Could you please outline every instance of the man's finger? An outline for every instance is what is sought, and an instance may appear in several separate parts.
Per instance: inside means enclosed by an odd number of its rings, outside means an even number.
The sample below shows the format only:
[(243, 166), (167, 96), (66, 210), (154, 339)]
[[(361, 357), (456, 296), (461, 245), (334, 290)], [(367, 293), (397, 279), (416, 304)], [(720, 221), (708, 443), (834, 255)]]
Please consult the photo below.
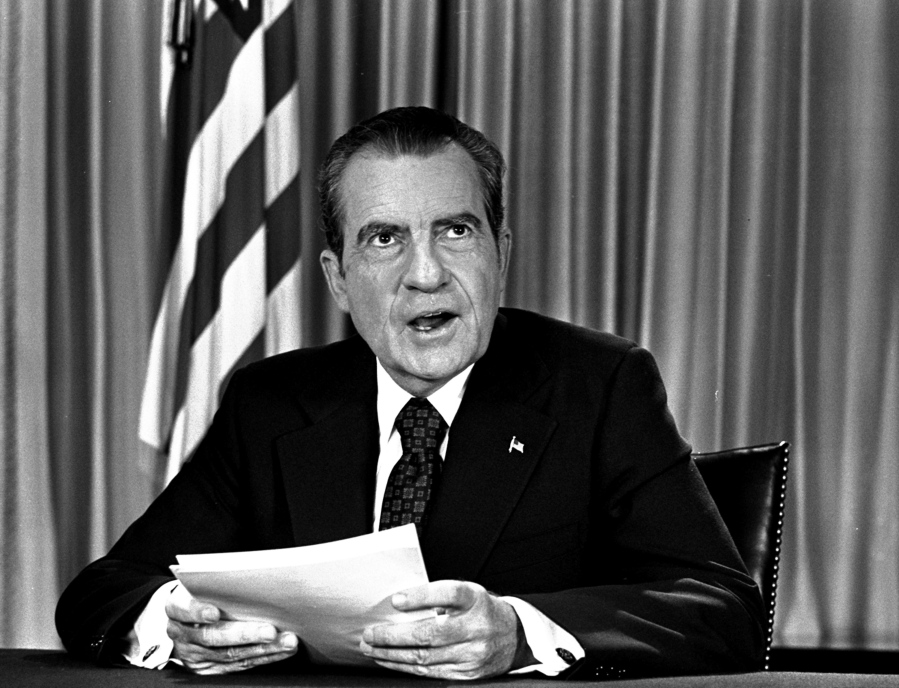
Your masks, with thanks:
[(199, 601), (190, 594), (182, 584), (173, 590), (166, 603), (165, 610), (169, 618), (184, 623), (213, 623), (219, 620), (221, 616), (220, 610), (213, 605)]
[(437, 608), (463, 610), (471, 607), (475, 602), (479, 593), (485, 592), (482, 586), (473, 583), (453, 580), (441, 580), (410, 588), (399, 592), (392, 596), (391, 602), (396, 609), (403, 611), (410, 611), (428, 608)]
[(494, 598), (482, 586), (452, 581), (441, 581), (402, 592), (406, 603), (431, 605), (440, 604), (447, 610), (447, 614), (408, 623), (388, 624), (368, 628), (363, 632), (360, 650), (382, 666), (415, 674), (444, 678), (475, 678), (505, 673), (514, 662), (518, 641), (518, 622), (516, 613), (507, 602)]
[(386, 661), (376, 660), (377, 664), (383, 668), (423, 677), (446, 680), (469, 680), (483, 678), (489, 675), (480, 667), (475, 667), (467, 665), (451, 664), (426, 666), (397, 663)]
[(187, 668), (195, 673), (227, 673), (281, 660), (296, 654), (300, 643), (293, 633), (286, 632), (279, 635), (276, 641), (266, 644), (222, 647), (210, 647), (177, 641), (175, 643), (175, 654)]
[(264, 645), (275, 641), (278, 636), (278, 631), (272, 624), (257, 622), (229, 621), (221, 621), (214, 624), (201, 625), (198, 629), (192, 629), (202, 640), (203, 645), (214, 647), (254, 645)]
[(263, 645), (273, 642), (278, 636), (277, 630), (272, 624), (257, 622), (227, 621), (221, 621), (211, 624), (200, 624), (184, 623), (170, 620), (168, 627), (168, 633), (171, 639), (206, 647), (219, 647), (253, 645), (258, 644)]
[(195, 673), (202, 675), (218, 675), (243, 671), (254, 667), (272, 663), (286, 659), (295, 654), (295, 648), (293, 651), (276, 653), (255, 657), (246, 658), (230, 663), (211, 662), (207, 661), (191, 662), (185, 662), (186, 667)]
[(242, 645), (233, 645), (221, 646), (197, 644), (183, 641), (179, 641), (179, 658), (189, 658), (195, 661), (203, 660), (214, 661), (218, 663), (227, 663), (240, 662), (248, 659), (286, 652), (294, 652), (298, 646), (298, 641), (295, 635), (291, 633), (282, 633), (273, 642)]
[(439, 647), (457, 643), (467, 639), (466, 625), (450, 615), (440, 615), (435, 617), (404, 623), (385, 624), (366, 628), (363, 632), (362, 639), (365, 644), (375, 647), (383, 646), (388, 647)]
[(363, 642), (359, 645), (362, 653), (366, 656), (380, 663), (384, 662), (396, 664), (428, 666), (445, 665), (452, 665), (457, 666), (473, 664), (472, 657), (482, 657), (485, 653), (484, 643), (478, 642), (457, 644), (435, 647), (405, 647), (371, 646)]

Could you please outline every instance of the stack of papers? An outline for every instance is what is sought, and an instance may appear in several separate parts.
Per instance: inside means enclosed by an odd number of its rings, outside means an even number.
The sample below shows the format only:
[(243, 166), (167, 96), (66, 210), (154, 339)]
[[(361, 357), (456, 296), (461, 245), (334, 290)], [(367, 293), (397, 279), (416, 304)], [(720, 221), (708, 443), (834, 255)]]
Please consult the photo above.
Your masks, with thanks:
[(245, 552), (192, 555), (180, 555), (171, 570), (193, 596), (220, 608), (227, 618), (270, 622), (281, 631), (292, 631), (304, 642), (314, 663), (373, 666), (374, 662), (360, 654), (359, 645), (363, 630), (371, 625), (411, 621), (435, 615), (435, 611), (401, 612), (393, 608), (389, 598), (396, 592), (429, 582), (415, 528), (412, 524), (349, 539), (305, 547)]

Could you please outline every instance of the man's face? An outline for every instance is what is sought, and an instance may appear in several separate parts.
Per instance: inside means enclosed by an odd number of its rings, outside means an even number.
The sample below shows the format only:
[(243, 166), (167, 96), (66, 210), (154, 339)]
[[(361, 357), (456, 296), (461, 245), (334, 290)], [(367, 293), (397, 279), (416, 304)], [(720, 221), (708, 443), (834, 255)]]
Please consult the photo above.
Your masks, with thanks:
[(343, 271), (335, 254), (329, 250), (322, 252), (321, 261), (329, 287), (341, 310), (350, 313), (355, 327), (396, 382), (409, 392), (420, 397), (432, 393), (486, 352), (505, 281), (511, 238), (505, 230), (496, 242), (486, 218), (476, 165), (464, 150), (454, 145), (429, 157), (410, 156), (390, 157), (371, 151), (358, 151), (350, 160), (339, 187), (343, 208)]

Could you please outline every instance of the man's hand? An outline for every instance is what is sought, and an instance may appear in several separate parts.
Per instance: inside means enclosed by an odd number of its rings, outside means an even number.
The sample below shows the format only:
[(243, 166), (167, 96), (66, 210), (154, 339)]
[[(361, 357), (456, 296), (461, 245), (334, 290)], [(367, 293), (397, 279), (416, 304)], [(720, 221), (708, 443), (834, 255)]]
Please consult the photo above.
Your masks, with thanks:
[(296, 653), (299, 643), (295, 634), (287, 632), (279, 634), (275, 627), (266, 623), (222, 620), (220, 610), (212, 605), (198, 601), (181, 585), (173, 591), (166, 605), (166, 613), (169, 617), (167, 632), (174, 643), (173, 657), (180, 659), (189, 670), (199, 674), (221, 674), (239, 671), (285, 659)]
[(446, 679), (475, 679), (503, 674), (512, 669), (521, 634), (517, 615), (511, 605), (487, 592), (482, 586), (468, 582), (444, 580), (409, 589), (393, 596), (392, 601), (395, 608), (402, 611), (437, 609), (438, 616), (407, 623), (381, 625), (365, 629), (360, 646), (362, 652), (383, 667), (423, 676)]

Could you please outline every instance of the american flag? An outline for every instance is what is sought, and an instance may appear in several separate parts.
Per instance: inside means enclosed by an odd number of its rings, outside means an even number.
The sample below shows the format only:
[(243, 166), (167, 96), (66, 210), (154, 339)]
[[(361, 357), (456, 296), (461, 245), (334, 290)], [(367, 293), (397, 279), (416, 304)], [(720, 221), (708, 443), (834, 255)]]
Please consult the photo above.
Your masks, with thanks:
[(204, 436), (231, 372), (247, 362), (300, 345), (299, 118), (294, 0), (169, 0), (164, 13), (166, 44), (163, 57), (164, 121), (167, 150), (163, 236), (166, 274), (152, 335), (140, 420), (140, 438), (167, 455), (166, 483), (171, 480)]

